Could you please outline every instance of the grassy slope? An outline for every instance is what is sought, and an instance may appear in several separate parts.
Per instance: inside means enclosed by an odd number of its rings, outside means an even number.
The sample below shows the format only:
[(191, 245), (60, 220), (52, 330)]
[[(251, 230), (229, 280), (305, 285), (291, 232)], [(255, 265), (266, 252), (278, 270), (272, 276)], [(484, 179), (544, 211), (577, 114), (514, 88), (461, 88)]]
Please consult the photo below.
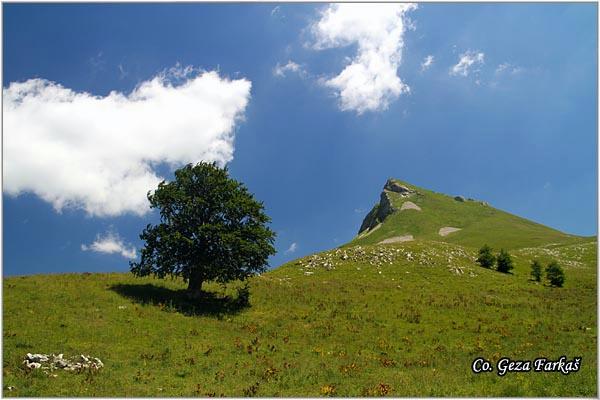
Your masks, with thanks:
[[(537, 223), (516, 216), (483, 204), (478, 201), (468, 201), (462, 202), (456, 201), (453, 197), (437, 193), (397, 180), (400, 183), (418, 191), (420, 195), (414, 195), (409, 198), (402, 198), (399, 194), (391, 192), (390, 197), (395, 208), (399, 210), (404, 201), (411, 201), (421, 207), (422, 211), (408, 210), (398, 211), (387, 217), (381, 227), (367, 236), (361, 238), (357, 237), (348, 245), (361, 244), (374, 244), (390, 237), (411, 234), (417, 239), (426, 239), (444, 241), (478, 248), (487, 243), (497, 248), (502, 247), (508, 249), (536, 246), (551, 243), (573, 243), (584, 242), (591, 239), (566, 234)], [(463, 229), (444, 237), (438, 236), (438, 229), (446, 226), (459, 228)]]
[[(337, 396), (383, 395), (387, 384), (394, 396), (495, 396), (528, 395), (597, 396), (596, 243), (553, 246), (512, 251), (517, 262), (513, 276), (479, 268), (473, 263), (474, 249), (441, 242), (418, 241), (384, 246), (362, 246), (367, 258), (341, 260), (339, 249), (316, 257), (333, 259), (336, 269), (313, 268), (307, 276), (305, 264), (294, 262), (251, 280), (252, 307), (232, 313), (212, 302), (195, 315), (186, 315), (185, 304), (166, 300), (185, 287), (180, 281), (137, 279), (125, 274), (64, 275), (15, 277), (3, 280), (4, 396), (219, 396), (318, 396), (333, 387)], [(526, 373), (499, 377), (494, 374), (476, 375), (469, 371), (472, 360), (479, 355), (494, 360), (501, 356), (524, 359), (541, 356), (556, 357), (562, 355), (583, 357), (581, 371), (571, 375)], [(19, 365), (27, 352), (63, 353), (67, 356), (89, 353), (102, 359), (106, 367), (93, 377), (58, 371), (55, 379), (36, 371), (28, 374)], [(536, 256), (545, 262), (555, 257), (565, 266), (567, 281), (562, 290), (528, 282), (529, 261)], [(391, 254), (387, 263), (372, 262), (380, 252)], [(461, 267), (465, 274), (450, 273), (450, 267)], [(358, 252), (357, 248), (344, 248), (349, 252)]]

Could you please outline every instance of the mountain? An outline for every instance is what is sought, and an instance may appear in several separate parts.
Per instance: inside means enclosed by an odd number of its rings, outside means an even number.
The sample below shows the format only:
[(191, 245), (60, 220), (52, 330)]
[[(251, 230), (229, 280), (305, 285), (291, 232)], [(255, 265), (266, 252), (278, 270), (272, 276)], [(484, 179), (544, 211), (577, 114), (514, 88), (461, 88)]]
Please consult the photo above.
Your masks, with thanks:
[(495, 208), (485, 202), (459, 196), (451, 196), (424, 189), (396, 179), (389, 179), (385, 184), (379, 201), (367, 215), (361, 225), (357, 236), (348, 245), (367, 244), (378, 244), (415, 240), (433, 240), (480, 248), (484, 243), (494, 247), (510, 249), (537, 246), (550, 243), (565, 244), (577, 243), (587, 238), (567, 234)]
[[(377, 206), (367, 215), (355, 239), (338, 248), (302, 257), (249, 280), (250, 307), (242, 306), (237, 295), (238, 281), (224, 287), (214, 281), (204, 285), (204, 298), (192, 302), (185, 294), (186, 284), (180, 279), (137, 278), (128, 273), (39, 275), (4, 278), (3, 285), (3, 396), (200, 397), (259, 397), (376, 396), (414, 397), (597, 396), (597, 239), (568, 235), (496, 209), (483, 202), (439, 194), (396, 180), (387, 181)], [(29, 370), (22, 364), (27, 353), (64, 354), (65, 359), (79, 359), (81, 354), (99, 358), (104, 365), (99, 371)], [(580, 369), (565, 376), (559, 372), (529, 372), (496, 374), (500, 359), (532, 360), (541, 357), (556, 361), (563, 355), (568, 361), (580, 356)], [(515, 267), (510, 275), (481, 267), (475, 262), (479, 245), (509, 248)], [(545, 265), (556, 260), (565, 270), (565, 286), (557, 288), (530, 280), (530, 264), (534, 259)], [(481, 357), (490, 362), (494, 372), (475, 374), (471, 369), (474, 360)]]

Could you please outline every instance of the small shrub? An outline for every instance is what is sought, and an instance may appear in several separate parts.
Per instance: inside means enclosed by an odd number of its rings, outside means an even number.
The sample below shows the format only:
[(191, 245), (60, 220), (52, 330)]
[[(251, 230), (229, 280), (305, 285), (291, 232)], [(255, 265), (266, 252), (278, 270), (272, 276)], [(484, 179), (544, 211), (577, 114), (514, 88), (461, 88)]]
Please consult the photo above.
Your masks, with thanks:
[(330, 385), (328, 384), (321, 387), (321, 394), (325, 396), (334, 396), (336, 392), (336, 389), (334, 385)]
[(538, 260), (534, 260), (531, 264), (531, 275), (533, 280), (537, 282), (540, 282), (543, 274), (542, 267)]
[(361, 394), (365, 397), (382, 397), (386, 396), (391, 393), (392, 389), (390, 385), (384, 383), (380, 383), (374, 387), (364, 388)]
[(495, 256), (492, 253), (492, 248), (490, 247), (486, 244), (479, 251), (479, 256), (476, 261), (483, 267), (488, 269), (492, 268), (496, 260)]
[(358, 370), (358, 367), (354, 362), (349, 364), (340, 366), (339, 368), (340, 372), (341, 372), (345, 374), (350, 374), (350, 373), (355, 371)]
[(260, 384), (261, 383), (257, 382), (252, 385), (244, 389), (243, 388), (243, 393), (244, 397), (252, 397), (256, 396), (260, 386)]
[(513, 263), (513, 262), (509, 253), (503, 249), (501, 249), (500, 252), (497, 257), (497, 271), (504, 273), (508, 273), (514, 268)]
[(389, 358), (385, 356), (381, 356), (383, 357), (380, 357), (380, 362), (383, 367), (392, 367), (396, 366), (396, 362), (392, 359)]
[(562, 268), (556, 261), (552, 261), (546, 268), (546, 276), (551, 286), (562, 287), (564, 283), (565, 279), (564, 272)]
[(238, 305), (242, 307), (246, 307), (250, 306), (250, 289), (248, 283), (246, 282), (243, 287), (238, 288), (237, 292), (237, 301), (236, 299), (237, 305)]

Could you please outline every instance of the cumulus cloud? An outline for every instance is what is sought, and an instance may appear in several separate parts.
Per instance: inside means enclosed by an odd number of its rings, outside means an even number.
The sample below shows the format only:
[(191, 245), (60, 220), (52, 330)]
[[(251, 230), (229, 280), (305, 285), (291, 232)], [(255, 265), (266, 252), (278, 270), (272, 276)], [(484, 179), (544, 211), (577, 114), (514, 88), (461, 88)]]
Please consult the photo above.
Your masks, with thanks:
[(484, 64), (484, 60), (485, 54), (482, 52), (471, 51), (469, 50), (459, 56), (459, 60), (457, 64), (451, 67), (450, 71), (450, 75), (460, 76), (467, 77), (473, 68), (476, 68)]
[(339, 100), (340, 109), (344, 111), (354, 111), (361, 114), (367, 111), (381, 111), (387, 109), (389, 103), (410, 90), (397, 74), (397, 70), (401, 63), (404, 44), (404, 32), (412, 26), (406, 15), (410, 11), (416, 9), (417, 5), (408, 3), (398, 4), (369, 4), (342, 3), (330, 5), (321, 12), (320, 17), (310, 28), (316, 40), (313, 47), (318, 50), (343, 47), (357, 44), (357, 54), (336, 77), (328, 79), (322, 79), (321, 83), (334, 91)]
[(31, 192), (48, 202), (59, 212), (66, 207), (82, 209), (90, 216), (116, 216), (126, 213), (142, 215), (149, 211), (146, 193), (155, 188), (162, 179), (154, 169), (159, 165), (167, 165), (172, 169), (186, 163), (203, 161), (214, 161), (222, 165), (233, 159), (235, 127), (242, 118), (250, 97), (251, 82), (245, 79), (230, 80), (219, 76), (217, 72), (206, 72), (178, 66), (138, 85), (131, 93), (126, 94), (114, 91), (105, 96), (97, 96), (84, 92), (78, 92), (44, 79), (32, 79), (22, 82), (14, 82), (3, 89), (4, 137), (4, 189), (7, 194), (15, 196), (25, 192)]
[(297, 249), (298, 246), (296, 242), (293, 242), (285, 252), (285, 254), (289, 254), (294, 253)]
[(278, 62), (273, 70), (273, 74), (278, 77), (283, 78), (289, 72), (295, 73), (303, 77), (306, 73), (302, 66), (293, 61), (289, 60), (286, 65), (282, 65)]
[(424, 60), (421, 64), (421, 71), (425, 71), (426, 70), (433, 65), (434, 60), (434, 56), (430, 55), (427, 55)]
[(118, 234), (109, 231), (104, 236), (98, 235), (93, 243), (89, 245), (81, 244), (81, 251), (90, 251), (107, 254), (119, 254), (125, 258), (131, 259), (135, 259), (137, 255), (136, 250), (131, 244), (125, 244)]

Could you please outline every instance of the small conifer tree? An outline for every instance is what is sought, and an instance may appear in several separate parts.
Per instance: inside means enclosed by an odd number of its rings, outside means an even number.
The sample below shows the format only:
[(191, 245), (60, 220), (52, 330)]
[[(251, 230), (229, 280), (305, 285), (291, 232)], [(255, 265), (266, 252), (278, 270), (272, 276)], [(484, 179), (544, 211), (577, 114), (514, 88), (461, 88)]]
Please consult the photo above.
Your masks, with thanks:
[(560, 265), (556, 261), (552, 261), (546, 268), (546, 276), (551, 286), (562, 287), (564, 283), (565, 279), (564, 271)]
[(495, 257), (492, 253), (492, 248), (490, 247), (486, 244), (479, 251), (479, 256), (476, 261), (483, 267), (486, 268), (492, 268), (495, 262)]
[(512, 259), (509, 253), (503, 249), (501, 249), (497, 257), (497, 271), (505, 273), (508, 273), (514, 268)]
[(534, 260), (531, 264), (531, 275), (534, 281), (539, 282), (540, 282), (543, 274), (542, 267), (542, 266), (538, 260)]

